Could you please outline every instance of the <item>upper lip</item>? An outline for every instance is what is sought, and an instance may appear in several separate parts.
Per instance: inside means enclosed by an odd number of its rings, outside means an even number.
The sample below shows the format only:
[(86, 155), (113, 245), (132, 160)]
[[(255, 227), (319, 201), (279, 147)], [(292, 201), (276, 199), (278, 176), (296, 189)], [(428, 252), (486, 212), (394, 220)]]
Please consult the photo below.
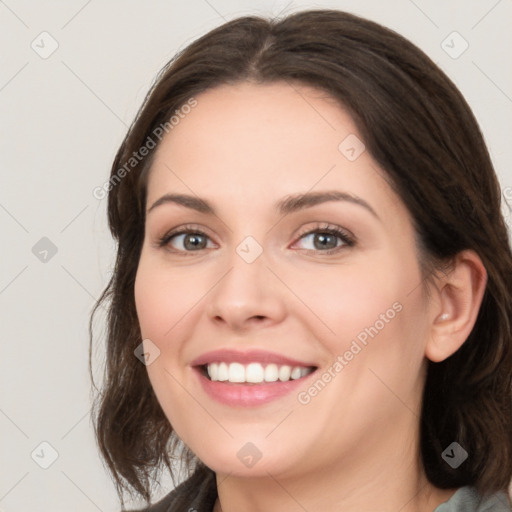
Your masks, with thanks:
[(205, 353), (192, 361), (191, 366), (200, 366), (216, 362), (224, 362), (228, 363), (235, 362), (246, 364), (253, 362), (283, 365), (307, 367), (316, 366), (309, 362), (301, 361), (275, 353), (262, 350), (257, 350), (241, 351), (230, 349), (220, 349)]

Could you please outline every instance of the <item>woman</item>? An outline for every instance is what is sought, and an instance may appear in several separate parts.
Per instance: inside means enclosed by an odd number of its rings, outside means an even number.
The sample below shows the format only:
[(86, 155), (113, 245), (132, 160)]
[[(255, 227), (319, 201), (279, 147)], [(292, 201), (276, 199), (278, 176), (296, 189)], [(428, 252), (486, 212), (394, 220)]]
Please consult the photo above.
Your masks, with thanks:
[(297, 12), (277, 22), (249, 16), (226, 23), (191, 44), (162, 70), (117, 154), (109, 183), (109, 226), (118, 244), (115, 272), (99, 303), (109, 301), (106, 383), (98, 402), (96, 431), (100, 449), (116, 481), (122, 504), (125, 489), (151, 501), (151, 483), (160, 468), (181, 460), (190, 471), (188, 480), (147, 510), (158, 511), (435, 511), (511, 511), (506, 491), (512, 476), (511, 316), (512, 262), (506, 227), (500, 212), (500, 188), (475, 118), (459, 91), (425, 54), (402, 37), (378, 24), (336, 10)]

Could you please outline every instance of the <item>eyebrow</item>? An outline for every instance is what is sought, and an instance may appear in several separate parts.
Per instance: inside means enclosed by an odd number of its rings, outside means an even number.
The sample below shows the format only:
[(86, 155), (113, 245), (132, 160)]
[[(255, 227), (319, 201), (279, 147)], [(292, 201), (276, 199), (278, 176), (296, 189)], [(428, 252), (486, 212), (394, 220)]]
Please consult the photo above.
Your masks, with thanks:
[[(364, 200), (356, 195), (341, 191), (332, 190), (321, 192), (311, 192), (289, 196), (275, 203), (274, 207), (280, 214), (285, 215), (292, 213), (323, 203), (331, 201), (346, 201), (363, 207), (379, 220), (380, 218), (372, 207)], [(174, 203), (197, 211), (204, 214), (211, 215), (217, 215), (212, 205), (205, 200), (194, 196), (183, 194), (165, 194), (153, 203), (153, 204), (147, 211), (148, 214), (159, 206), (168, 203)]]

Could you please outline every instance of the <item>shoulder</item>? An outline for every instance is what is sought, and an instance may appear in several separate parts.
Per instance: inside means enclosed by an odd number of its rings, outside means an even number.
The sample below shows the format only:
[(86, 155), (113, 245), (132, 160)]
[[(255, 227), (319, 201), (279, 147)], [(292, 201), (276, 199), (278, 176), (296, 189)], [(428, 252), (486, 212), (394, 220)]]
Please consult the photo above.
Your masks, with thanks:
[(494, 493), (489, 495), (481, 496), (478, 492), (476, 488), (470, 486), (466, 486), (458, 489), (448, 501), (438, 506), (433, 512), (512, 512), (510, 497), (503, 491)]
[(138, 510), (132, 512), (212, 512), (217, 496), (217, 492), (215, 472), (203, 465), (199, 465), (191, 476), (158, 502), (147, 508)]

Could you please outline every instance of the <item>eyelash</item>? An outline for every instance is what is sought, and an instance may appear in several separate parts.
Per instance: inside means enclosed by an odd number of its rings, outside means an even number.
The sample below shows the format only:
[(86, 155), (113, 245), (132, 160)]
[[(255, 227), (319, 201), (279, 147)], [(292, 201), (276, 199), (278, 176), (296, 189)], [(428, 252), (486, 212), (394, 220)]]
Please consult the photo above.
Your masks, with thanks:
[[(319, 252), (323, 254), (330, 255), (336, 253), (345, 247), (351, 247), (355, 245), (355, 239), (345, 231), (338, 227), (333, 225), (325, 224), (305, 232), (299, 236), (299, 240), (311, 234), (328, 234), (337, 236), (342, 240), (343, 244), (332, 249), (325, 250), (305, 249), (309, 252)], [(157, 246), (162, 247), (167, 246), (174, 237), (185, 234), (194, 234), (210, 238), (207, 234), (192, 225), (185, 225), (177, 231), (167, 233), (158, 239)], [(194, 255), (194, 253), (201, 251), (191, 251), (170, 249), (171, 252), (184, 255)]]

